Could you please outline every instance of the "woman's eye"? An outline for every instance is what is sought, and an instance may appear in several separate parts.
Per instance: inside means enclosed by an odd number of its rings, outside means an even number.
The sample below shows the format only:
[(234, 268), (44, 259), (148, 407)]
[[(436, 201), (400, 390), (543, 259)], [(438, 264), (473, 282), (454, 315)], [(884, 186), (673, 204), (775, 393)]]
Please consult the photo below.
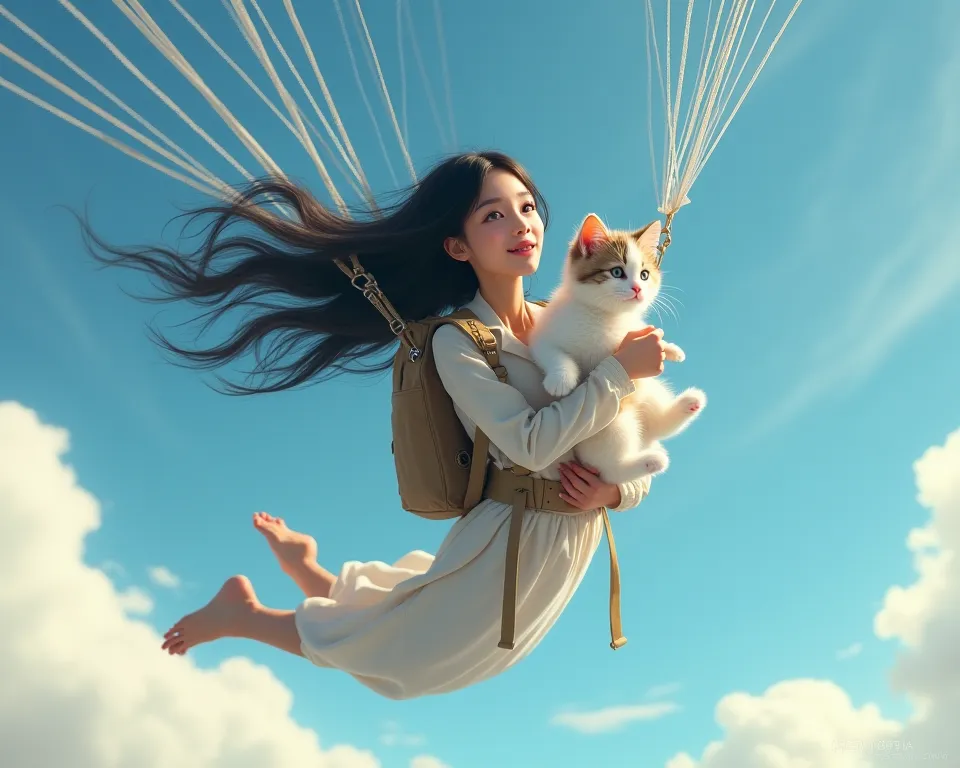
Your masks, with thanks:
[(640, 272), (640, 276), (641, 280), (645, 281), (649, 279), (650, 274), (648, 270), (645, 269)]
[(493, 217), (499, 217), (503, 215), (496, 211), (493, 211), (487, 216), (485, 220), (490, 221), (488, 220), (493, 220)]
[(625, 271), (620, 267), (615, 267), (611, 270), (611, 274), (614, 278), (621, 279), (625, 277)]

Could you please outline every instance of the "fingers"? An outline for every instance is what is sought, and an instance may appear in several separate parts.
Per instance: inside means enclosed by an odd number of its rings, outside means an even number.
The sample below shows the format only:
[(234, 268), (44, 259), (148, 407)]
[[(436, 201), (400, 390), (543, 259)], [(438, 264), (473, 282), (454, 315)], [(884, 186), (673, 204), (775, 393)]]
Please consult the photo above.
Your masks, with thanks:
[(589, 491), (596, 482), (597, 478), (584, 470), (576, 471), (572, 465), (566, 464), (560, 466), (561, 477), (566, 477), (571, 484), (579, 491), (584, 494)]
[(630, 331), (625, 334), (624, 341), (629, 341), (638, 339), (650, 335), (655, 335), (659, 334), (659, 337), (662, 337), (663, 333), (662, 329), (658, 329), (651, 325), (649, 325), (637, 330)]
[(560, 466), (561, 468), (566, 467), (574, 473), (589, 486), (596, 486), (599, 482), (599, 471), (591, 469), (574, 462), (570, 462)]
[(582, 496), (573, 496), (568, 492), (566, 493), (562, 492), (558, 494), (563, 501), (578, 509), (586, 511), (592, 508)]

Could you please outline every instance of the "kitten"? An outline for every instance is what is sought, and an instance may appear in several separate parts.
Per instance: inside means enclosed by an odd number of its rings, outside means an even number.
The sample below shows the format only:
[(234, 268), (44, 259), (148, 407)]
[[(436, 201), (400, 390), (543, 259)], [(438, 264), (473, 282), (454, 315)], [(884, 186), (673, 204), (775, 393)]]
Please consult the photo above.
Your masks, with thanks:
[[(627, 332), (646, 326), (643, 317), (654, 301), (662, 284), (656, 249), (662, 230), (658, 220), (635, 232), (608, 230), (596, 214), (586, 216), (569, 250), (560, 285), (539, 316), (529, 342), (532, 356), (545, 375), (543, 386), (549, 394), (560, 397), (570, 393), (595, 366), (615, 352)], [(577, 460), (598, 470), (606, 483), (621, 484), (664, 472), (669, 464), (668, 453), (658, 441), (676, 435), (701, 413), (707, 401), (702, 390), (690, 388), (676, 397), (661, 376), (636, 380), (636, 392), (622, 400), (619, 414), (609, 426), (576, 446)], [(680, 363), (686, 356), (675, 344), (666, 344), (666, 358)]]

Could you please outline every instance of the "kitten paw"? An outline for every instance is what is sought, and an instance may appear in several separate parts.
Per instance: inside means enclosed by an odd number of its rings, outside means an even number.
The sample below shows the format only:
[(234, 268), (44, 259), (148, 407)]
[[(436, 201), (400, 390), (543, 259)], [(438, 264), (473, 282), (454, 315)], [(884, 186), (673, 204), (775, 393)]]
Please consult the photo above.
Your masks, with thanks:
[(568, 394), (574, 390), (578, 384), (578, 372), (575, 365), (571, 365), (555, 369), (546, 375), (543, 381), (543, 387), (551, 396), (562, 397)]
[(685, 359), (685, 353), (678, 345), (671, 343), (666, 343), (664, 346), (665, 359), (672, 362), (683, 362)]
[(648, 475), (656, 475), (665, 472), (669, 465), (669, 460), (668, 456), (665, 452), (657, 450), (651, 450), (642, 455), (640, 464)]
[(705, 407), (707, 400), (705, 393), (701, 389), (691, 388), (678, 395), (675, 406), (683, 412), (692, 416), (698, 413)]

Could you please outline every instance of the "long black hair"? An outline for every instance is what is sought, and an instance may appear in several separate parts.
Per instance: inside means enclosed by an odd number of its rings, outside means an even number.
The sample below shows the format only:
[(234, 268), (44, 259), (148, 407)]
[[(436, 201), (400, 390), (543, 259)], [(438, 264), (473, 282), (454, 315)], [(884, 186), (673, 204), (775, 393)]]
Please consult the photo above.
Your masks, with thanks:
[[(418, 320), (457, 308), (472, 299), (479, 285), (472, 267), (446, 255), (444, 239), (463, 236), (464, 221), (476, 205), (485, 176), (497, 168), (514, 174), (533, 194), (546, 225), (547, 205), (523, 166), (500, 152), (478, 152), (453, 156), (438, 164), (390, 206), (349, 219), (328, 209), (303, 187), (284, 179), (266, 178), (241, 189), (237, 201), (188, 211), (190, 218), (214, 216), (198, 249), (185, 255), (163, 247), (124, 249), (107, 245), (82, 217), (80, 223), (88, 250), (99, 263), (143, 270), (159, 281), (161, 296), (140, 298), (156, 301), (184, 300), (207, 309), (205, 329), (232, 309), (247, 309), (235, 330), (221, 343), (202, 349), (183, 349), (153, 329), (156, 343), (189, 365), (210, 371), (253, 351), (257, 362), (249, 377), (262, 382), (243, 385), (220, 379), (229, 394), (250, 394), (280, 391), (343, 373), (374, 373), (388, 369), (392, 361), (383, 355), (397, 340), (386, 321), (333, 262), (356, 255), (363, 267), (374, 275), (382, 291), (405, 320)], [(269, 209), (270, 201), (281, 201), (296, 215), (288, 220)], [(230, 225), (249, 223), (257, 229), (251, 234), (225, 235)]]

